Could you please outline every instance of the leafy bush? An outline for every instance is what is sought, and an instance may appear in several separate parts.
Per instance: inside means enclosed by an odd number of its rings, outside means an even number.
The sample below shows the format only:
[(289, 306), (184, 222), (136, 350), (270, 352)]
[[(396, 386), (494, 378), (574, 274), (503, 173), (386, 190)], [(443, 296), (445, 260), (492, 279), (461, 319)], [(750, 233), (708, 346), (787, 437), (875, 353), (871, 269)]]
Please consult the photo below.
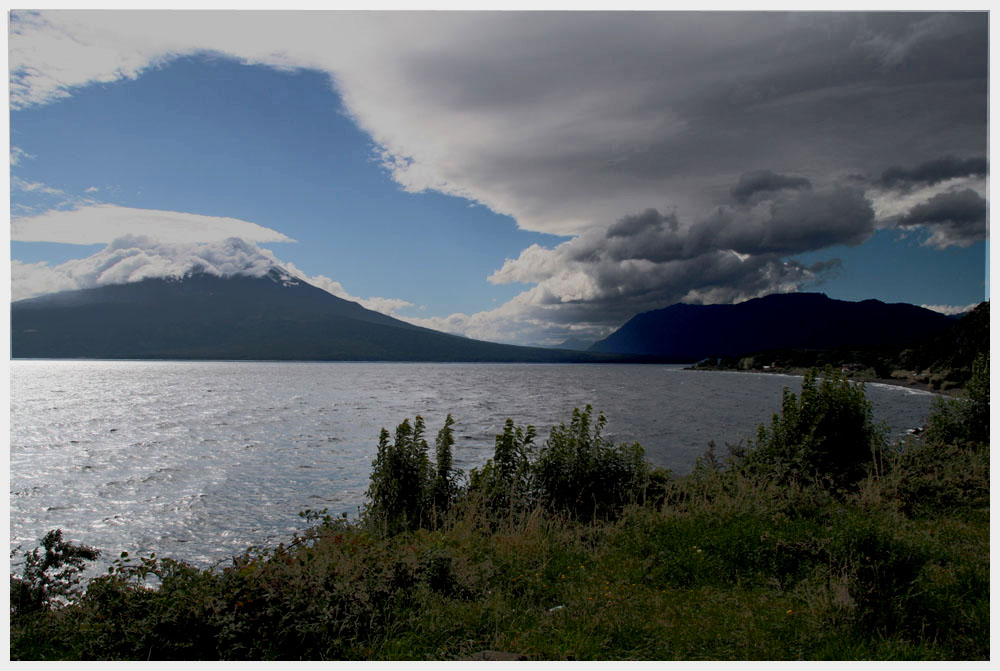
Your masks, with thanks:
[(883, 495), (894, 502), (906, 515), (925, 516), (952, 510), (983, 508), (989, 506), (989, 354), (981, 354), (974, 363), (972, 377), (963, 396), (947, 401), (940, 397), (935, 399), (932, 413), (928, 418), (928, 428), (919, 439), (910, 441), (888, 461), (890, 467), (882, 476), (880, 485)]
[(786, 388), (783, 393), (781, 413), (773, 416), (770, 428), (760, 425), (756, 442), (741, 461), (741, 466), (749, 472), (776, 478), (781, 482), (826, 480), (836, 487), (842, 487), (864, 476), (868, 465), (886, 448), (885, 428), (874, 423), (871, 404), (866, 398), (863, 385), (852, 384), (842, 373), (827, 369), (822, 380), (818, 382), (815, 369), (804, 375), (800, 397)]
[(428, 445), (424, 437), (425, 424), (421, 416), (416, 416), (412, 428), (408, 419), (398, 425), (393, 442), (389, 443), (389, 432), (382, 428), (367, 495), (368, 502), (364, 514), (368, 522), (389, 535), (430, 525), (449, 508), (458, 492), (458, 473), (452, 466), (453, 427), (454, 421), (450, 413), (436, 439), (436, 465), (432, 466), (428, 457)]
[(989, 411), (990, 407), (989, 372), (989, 352), (979, 354), (973, 365), (971, 378), (967, 385), (965, 396), (946, 401), (939, 397), (935, 399), (934, 411), (928, 419), (929, 425), (924, 437), (925, 442), (940, 444), (985, 443), (989, 441)]
[(516, 510), (522, 510), (535, 506), (534, 477), (532, 459), (536, 434), (534, 426), (521, 427), (515, 425), (512, 419), (508, 418), (505, 423), (503, 433), (496, 436), (493, 458), (487, 461), (481, 469), (471, 469), (468, 495), (490, 514), (496, 516)]
[(884, 474), (879, 483), (884, 495), (896, 503), (906, 515), (917, 517), (970, 508), (989, 507), (990, 480), (989, 447), (977, 444), (969, 445), (944, 444), (922, 441), (908, 446), (892, 460), (890, 469)]
[(584, 411), (574, 409), (569, 427), (564, 423), (552, 428), (550, 435), (531, 468), (543, 502), (550, 508), (566, 511), (581, 519), (588, 519), (596, 515), (614, 516), (628, 503), (638, 501), (648, 481), (650, 468), (645, 460), (643, 448), (637, 443), (616, 446), (601, 435), (607, 421), (602, 412), (593, 421), (591, 405), (587, 405)]
[(425, 425), (422, 417), (418, 415), (412, 428), (408, 419), (397, 426), (393, 443), (389, 443), (389, 432), (383, 428), (380, 435), (377, 453), (370, 479), (370, 485), (366, 495), (369, 501), (366, 511), (367, 520), (390, 534), (417, 528), (423, 522), (427, 507), (426, 484), (429, 474), (428, 444), (423, 437)]

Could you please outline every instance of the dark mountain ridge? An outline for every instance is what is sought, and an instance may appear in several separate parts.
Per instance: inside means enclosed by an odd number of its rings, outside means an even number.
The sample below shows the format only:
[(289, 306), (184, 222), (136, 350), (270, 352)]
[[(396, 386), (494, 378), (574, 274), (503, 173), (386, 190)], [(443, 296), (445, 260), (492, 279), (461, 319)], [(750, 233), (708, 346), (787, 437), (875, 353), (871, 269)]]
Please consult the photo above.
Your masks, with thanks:
[(954, 318), (917, 306), (900, 303), (889, 304), (876, 300), (854, 302), (832, 299), (821, 293), (773, 294), (733, 305), (693, 305), (681, 303), (637, 315), (610, 336), (594, 344), (588, 351), (652, 356), (680, 363), (694, 362), (711, 357), (737, 357), (756, 352), (781, 349), (821, 350), (849, 346), (864, 347), (907, 344), (946, 331), (954, 325)]
[(11, 303), (12, 358), (175, 359), (324, 360), (586, 362), (620, 361), (631, 357), (514, 346), (480, 341), (419, 327), (341, 299), (275, 268), (262, 278), (240, 275), (223, 277), (198, 272), (179, 279), (156, 279), (46, 295)]

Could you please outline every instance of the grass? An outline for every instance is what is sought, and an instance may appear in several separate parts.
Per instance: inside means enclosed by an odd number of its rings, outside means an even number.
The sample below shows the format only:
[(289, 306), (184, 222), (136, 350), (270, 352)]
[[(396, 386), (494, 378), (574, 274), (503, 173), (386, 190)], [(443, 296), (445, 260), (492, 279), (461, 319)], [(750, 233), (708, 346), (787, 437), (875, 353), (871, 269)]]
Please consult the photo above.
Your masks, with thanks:
[(529, 659), (621, 660), (638, 659), (985, 659), (989, 654), (988, 511), (981, 509), (913, 520), (888, 507), (873, 511), (856, 502), (832, 504), (820, 514), (797, 519), (783, 511), (784, 503), (746, 513), (717, 500), (684, 512), (634, 507), (613, 522), (580, 522), (533, 512), (496, 531), (470, 514), (441, 528), (386, 538), (374, 537), (355, 525), (337, 524), (313, 528), (295, 548), (241, 559), (219, 573), (159, 563), (160, 587), (144, 589), (129, 570), (94, 582), (85, 596), (72, 605), (12, 624), (12, 655), (35, 659), (457, 659), (485, 650), (514, 651)]

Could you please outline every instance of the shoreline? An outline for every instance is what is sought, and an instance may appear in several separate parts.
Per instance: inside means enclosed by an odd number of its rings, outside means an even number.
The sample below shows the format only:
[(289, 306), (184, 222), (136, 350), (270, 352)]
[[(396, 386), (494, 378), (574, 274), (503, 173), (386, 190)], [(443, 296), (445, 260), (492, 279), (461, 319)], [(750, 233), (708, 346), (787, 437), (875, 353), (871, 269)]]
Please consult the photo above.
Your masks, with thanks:
[[(934, 389), (930, 382), (922, 382), (911, 377), (906, 379), (893, 378), (856, 377), (847, 372), (847, 379), (852, 382), (866, 384), (877, 384), (898, 387), (950, 397), (955, 397), (964, 391), (964, 386), (958, 386), (945, 389)], [(802, 367), (760, 369), (758, 368), (746, 370), (733, 368), (725, 368), (714, 366), (702, 366), (690, 365), (683, 368), (683, 370), (696, 371), (723, 372), (730, 372), (775, 375), (797, 376), (802, 377), (811, 369)]]

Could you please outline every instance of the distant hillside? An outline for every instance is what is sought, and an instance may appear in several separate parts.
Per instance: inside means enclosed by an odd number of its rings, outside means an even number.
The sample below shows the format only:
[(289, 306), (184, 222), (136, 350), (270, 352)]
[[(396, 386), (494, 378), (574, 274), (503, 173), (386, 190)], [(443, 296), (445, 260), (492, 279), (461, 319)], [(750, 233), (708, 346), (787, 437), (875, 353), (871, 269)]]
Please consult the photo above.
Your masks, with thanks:
[(897, 357), (897, 367), (915, 370), (943, 371), (947, 369), (971, 371), (972, 363), (980, 353), (989, 352), (990, 346), (989, 328), (990, 320), (990, 302), (982, 302), (972, 311), (961, 316), (949, 330), (931, 336), (911, 346), (900, 350)]
[(590, 352), (615, 353), (654, 356), (677, 362), (693, 362), (710, 357), (737, 357), (756, 352), (781, 349), (824, 350), (847, 346), (866, 347), (915, 343), (950, 329), (955, 320), (942, 314), (908, 304), (888, 304), (875, 300), (852, 302), (836, 300), (819, 293), (774, 294), (733, 305), (690, 305), (682, 303), (637, 315), (610, 336), (589, 348)]
[(181, 280), (159, 279), (53, 294), (11, 303), (12, 358), (181, 359), (324, 360), (585, 362), (618, 361), (620, 357), (589, 353), (512, 346), (474, 340), (418, 327), (334, 296), (274, 268), (264, 277), (235, 276), (224, 278), (202, 273), (190, 275)]
[(830, 366), (846, 369), (851, 377), (862, 380), (871, 379), (892, 380), (897, 383), (934, 390), (947, 391), (963, 387), (971, 377), (973, 363), (980, 354), (989, 353), (989, 302), (983, 302), (972, 311), (954, 320), (950, 329), (934, 334), (918, 342), (872, 346), (845, 346), (825, 350), (803, 349), (781, 349), (753, 352), (741, 357), (725, 357), (708, 359), (698, 364), (698, 368), (755, 370), (768, 369), (777, 372), (797, 372), (804, 369)]

